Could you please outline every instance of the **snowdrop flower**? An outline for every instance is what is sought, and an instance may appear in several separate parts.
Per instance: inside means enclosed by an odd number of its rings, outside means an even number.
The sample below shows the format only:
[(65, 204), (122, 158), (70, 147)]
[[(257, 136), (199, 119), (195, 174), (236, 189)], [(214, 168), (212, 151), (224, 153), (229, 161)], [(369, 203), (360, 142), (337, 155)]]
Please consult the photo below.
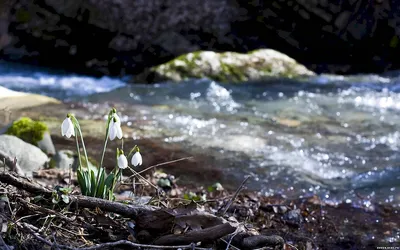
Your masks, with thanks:
[(67, 116), (63, 122), (62, 123), (61, 128), (61, 132), (62, 136), (67, 136), (65, 137), (69, 138), (72, 136), (70, 135), (75, 136), (75, 133), (74, 126), (71, 120), (70, 115), (67, 115)]
[(142, 165), (142, 157), (140, 153), (140, 152), (137, 151), (132, 157), (131, 162), (132, 165), (136, 167), (136, 166), (141, 165)]
[(115, 113), (112, 117), (110, 122), (109, 129), (109, 138), (110, 140), (114, 140), (116, 136), (119, 139), (123, 138), (122, 137), (122, 133), (121, 124), (119, 116)]
[(123, 151), (118, 157), (118, 166), (120, 169), (124, 169), (128, 167), (128, 161), (126, 157), (123, 153)]

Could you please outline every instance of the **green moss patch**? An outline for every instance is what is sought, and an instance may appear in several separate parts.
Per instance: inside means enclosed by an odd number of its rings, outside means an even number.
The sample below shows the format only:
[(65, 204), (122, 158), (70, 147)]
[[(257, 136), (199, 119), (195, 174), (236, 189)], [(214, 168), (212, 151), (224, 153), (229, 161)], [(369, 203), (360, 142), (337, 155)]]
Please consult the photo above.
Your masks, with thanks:
[[(169, 81), (173, 81), (177, 82), (193, 78), (208, 78), (220, 82), (236, 83), (261, 80), (265, 78), (278, 77), (292, 78), (296, 77), (313, 75), (314, 73), (288, 56), (279, 52), (269, 49), (258, 49), (245, 54), (232, 52), (219, 53), (211, 51), (197, 51), (182, 55), (168, 62), (151, 68), (147, 74), (152, 76), (150, 82)], [(136, 81), (149, 81), (149, 78), (144, 75), (137, 76)]]
[(44, 133), (49, 130), (48, 129), (47, 125), (44, 123), (39, 121), (35, 121), (27, 117), (21, 117), (21, 118), (13, 123), (11, 127), (10, 126), (6, 132), (6, 134), (15, 136), (27, 142), (37, 146), (39, 141), (43, 140)]

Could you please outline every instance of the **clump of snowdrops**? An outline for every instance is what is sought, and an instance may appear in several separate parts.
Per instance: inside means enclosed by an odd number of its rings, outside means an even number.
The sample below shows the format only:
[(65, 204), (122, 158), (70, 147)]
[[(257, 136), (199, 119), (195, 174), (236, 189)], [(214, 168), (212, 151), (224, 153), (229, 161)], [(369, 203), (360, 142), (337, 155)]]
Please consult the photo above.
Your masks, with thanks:
[[(115, 138), (122, 139), (122, 132), (120, 119), (115, 108), (114, 108), (109, 111), (106, 127), (106, 131), (103, 149), (100, 164), (97, 168), (93, 168), (89, 163), (86, 149), (81, 129), (78, 121), (74, 115), (68, 114), (61, 126), (61, 135), (70, 138), (71, 136), (75, 137), (77, 152), (78, 153), (79, 165), (77, 169), (77, 177), (79, 186), (83, 195), (105, 199), (114, 200), (114, 190), (115, 186), (120, 179), (122, 170), (128, 167), (128, 159), (132, 153), (131, 164), (135, 167), (142, 164), (142, 158), (139, 147), (135, 145), (126, 157), (124, 150), (117, 148), (116, 151), (116, 164), (113, 170), (108, 175), (106, 172), (103, 163), (108, 140), (114, 140)], [(82, 146), (84, 157), (82, 157), (80, 149)]]

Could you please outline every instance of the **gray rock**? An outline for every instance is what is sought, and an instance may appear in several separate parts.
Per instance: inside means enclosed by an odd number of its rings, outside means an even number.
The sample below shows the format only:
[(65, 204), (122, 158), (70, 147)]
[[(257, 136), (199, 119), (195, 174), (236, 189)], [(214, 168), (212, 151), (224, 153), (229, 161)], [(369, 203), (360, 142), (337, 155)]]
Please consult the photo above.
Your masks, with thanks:
[(68, 169), (72, 167), (74, 171), (76, 170), (78, 161), (75, 156), (75, 154), (73, 151), (69, 150), (60, 150), (54, 155), (53, 160), (56, 168), (63, 169)]
[[(77, 171), (78, 165), (79, 167), (79, 161), (78, 156), (76, 152), (71, 150), (60, 150), (53, 156), (52, 161), (50, 165), (51, 167), (55, 167), (61, 169), (67, 169), (65, 170), (72, 168), (73, 171)], [(95, 166), (90, 160), (89, 163), (89, 169), (94, 171), (95, 175), (97, 175), (97, 171), (98, 171), (96, 164)], [(83, 154), (81, 155), (84, 167), (86, 170), (86, 161), (84, 160), (84, 156)]]
[(299, 226), (303, 221), (303, 217), (302, 217), (300, 209), (295, 209), (285, 213), (282, 217), (282, 219), (287, 223), (291, 224), (295, 226)]
[(56, 152), (55, 147), (51, 138), (51, 136), (49, 132), (45, 132), (42, 140), (38, 142), (38, 147), (44, 152), (48, 155), (52, 156), (56, 154)]
[(25, 142), (17, 137), (8, 135), (0, 135), (0, 150), (11, 157), (17, 157), (17, 162), (21, 168), (25, 175), (29, 177), (32, 176), (32, 172), (36, 171), (43, 168), (49, 160), (46, 154), (41, 150), (37, 147)]

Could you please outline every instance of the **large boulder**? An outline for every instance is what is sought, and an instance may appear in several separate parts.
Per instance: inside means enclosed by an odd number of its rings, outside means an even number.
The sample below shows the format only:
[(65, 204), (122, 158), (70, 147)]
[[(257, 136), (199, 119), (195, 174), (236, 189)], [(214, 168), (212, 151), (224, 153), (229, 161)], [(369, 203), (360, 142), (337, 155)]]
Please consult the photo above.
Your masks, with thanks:
[(0, 152), (4, 153), (7, 156), (11, 158), (16, 158), (17, 162), (21, 169), (23, 173), (27, 176), (32, 176), (33, 172), (38, 170), (44, 168), (49, 160), (46, 154), (44, 153), (37, 147), (25, 142), (17, 137), (9, 135), (0, 135)]
[(218, 53), (210, 51), (200, 51), (186, 54), (161, 65), (153, 67), (148, 71), (137, 76), (135, 80), (139, 82), (180, 81), (192, 78), (207, 78), (221, 82), (233, 82), (256, 81), (268, 77), (288, 77), (309, 76), (315, 74), (288, 56), (274, 50), (268, 49), (260, 49), (244, 54), (232, 52)]

